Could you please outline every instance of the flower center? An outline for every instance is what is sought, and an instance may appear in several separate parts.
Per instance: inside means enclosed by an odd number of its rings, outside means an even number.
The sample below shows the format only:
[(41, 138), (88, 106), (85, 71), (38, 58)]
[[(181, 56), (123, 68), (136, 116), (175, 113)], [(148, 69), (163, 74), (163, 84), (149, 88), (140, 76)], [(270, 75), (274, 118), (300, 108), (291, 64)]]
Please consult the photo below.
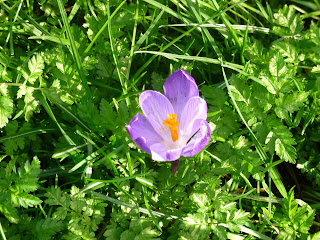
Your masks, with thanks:
[(179, 139), (178, 133), (178, 129), (177, 128), (179, 125), (179, 121), (176, 120), (177, 116), (176, 114), (168, 114), (168, 119), (165, 119), (163, 123), (164, 125), (168, 126), (171, 133), (172, 140), (175, 141)]

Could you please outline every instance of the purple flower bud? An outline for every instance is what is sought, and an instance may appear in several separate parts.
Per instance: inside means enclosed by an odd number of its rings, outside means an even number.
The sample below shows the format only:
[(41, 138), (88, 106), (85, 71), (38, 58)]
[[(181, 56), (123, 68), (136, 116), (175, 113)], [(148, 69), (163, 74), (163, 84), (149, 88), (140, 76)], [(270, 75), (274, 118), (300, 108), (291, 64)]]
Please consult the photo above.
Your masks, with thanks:
[(153, 160), (158, 161), (174, 161), (180, 158), (180, 156), (189, 157), (193, 156), (200, 152), (207, 145), (211, 138), (211, 133), (209, 125), (206, 120), (207, 116), (207, 105), (204, 99), (200, 98), (198, 88), (194, 79), (184, 70), (178, 70), (168, 77), (164, 85), (164, 95), (156, 91), (144, 91), (139, 98), (139, 102), (144, 116), (139, 113), (135, 115), (126, 128), (130, 136), (137, 146), (147, 153), (151, 155)]

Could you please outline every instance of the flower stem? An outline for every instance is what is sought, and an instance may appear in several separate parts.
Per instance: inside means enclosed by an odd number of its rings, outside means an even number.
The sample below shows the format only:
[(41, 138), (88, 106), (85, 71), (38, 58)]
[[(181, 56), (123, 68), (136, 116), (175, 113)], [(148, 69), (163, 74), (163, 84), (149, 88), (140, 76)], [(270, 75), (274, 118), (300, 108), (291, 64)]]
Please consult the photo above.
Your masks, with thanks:
[(179, 160), (176, 160), (172, 162), (171, 169), (172, 174), (176, 174), (177, 168), (178, 170)]

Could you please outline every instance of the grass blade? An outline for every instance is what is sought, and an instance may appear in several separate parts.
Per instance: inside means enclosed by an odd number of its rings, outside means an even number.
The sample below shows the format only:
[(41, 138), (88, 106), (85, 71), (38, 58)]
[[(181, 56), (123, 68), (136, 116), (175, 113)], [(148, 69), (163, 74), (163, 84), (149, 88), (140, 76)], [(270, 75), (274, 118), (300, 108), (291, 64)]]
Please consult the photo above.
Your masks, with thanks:
[(83, 56), (86, 56), (94, 44), (97, 40), (98, 38), (108, 25), (109, 24), (109, 20), (110, 22), (114, 16), (120, 9), (126, 1), (123, 1), (115, 10), (105, 23), (101, 28), (97, 34), (95, 35), (93, 39), (85, 50), (83, 54)]
[[(263, 149), (260, 143), (248, 124), (244, 118), (234, 98), (224, 71), (223, 63), (221, 63), (222, 66), (222, 70), (225, 81), (228, 91), (230, 97), (241, 119), (246, 126), (249, 131), (256, 148), (258, 153), (260, 157), (264, 162), (264, 163), (268, 163), (270, 161), (268, 156), (264, 150)], [(276, 168), (271, 168), (270, 171), (270, 175), (277, 188), (283, 197), (287, 197), (287, 193), (285, 188), (282, 182), (278, 172), (274, 169)]]
[[(211, 45), (213, 49), (216, 53), (218, 57), (219, 58), (223, 58), (223, 56), (221, 52), (214, 39), (209, 32), (208, 29), (204, 28), (203, 29), (204, 33)], [(189, 0), (187, 0), (188, 4), (191, 8), (193, 13), (196, 17), (196, 18), (199, 23), (202, 22), (201, 19), (201, 18), (197, 10), (195, 9), (194, 4), (194, 3)], [(199, 5), (198, 8), (200, 8)], [(223, 14), (220, 15), (223, 16)]]
[[(93, 191), (91, 193), (100, 198), (110, 202), (114, 204), (115, 204), (133, 209), (133, 210), (137, 210), (139, 212), (144, 213), (149, 215), (150, 214), (148, 209), (140, 207), (139, 208), (136, 206), (132, 204), (126, 203), (113, 198), (107, 196)], [(179, 217), (172, 215), (167, 215), (159, 212), (153, 211), (152, 210), (153, 215), (159, 217), (163, 217), (167, 219), (179, 219)]]
[(86, 78), (79, 53), (74, 40), (72, 33), (70, 28), (68, 19), (67, 19), (62, 0), (57, 0), (58, 5), (59, 9), (62, 19), (65, 29), (66, 29), (67, 37), (70, 43), (71, 49), (72, 54), (74, 59), (76, 63), (76, 65), (81, 81), (86, 93), (86, 97), (89, 99), (93, 98), (92, 97), (91, 94)]
[[(204, 24), (215, 18), (220, 16), (223, 12), (224, 13), (247, 0), (242, 0), (238, 2), (221, 11), (219, 11), (215, 14), (190, 29), (175, 39), (159, 50), (159, 52), (163, 52), (164, 51), (171, 46), (188, 34), (195, 30), (202, 24)], [(168, 10), (168, 7), (167, 7), (152, 0), (144, 0), (147, 2), (161, 9), (163, 9), (170, 14), (179, 18), (180, 18), (180, 14), (177, 15), (174, 11), (172, 14), (172, 9)], [(139, 76), (144, 70), (157, 56), (155, 56), (157, 55), (153, 56), (138, 70), (132, 78), (133, 79), (133, 83), (136, 84), (136, 83), (135, 79), (139, 78)], [(131, 85), (128, 87), (130, 88), (133, 86)], [(184, 21), (188, 23), (190, 22), (186, 21)], [(141, 50), (140, 53), (142, 52)]]
[(57, 125), (62, 134), (70, 145), (76, 145), (73, 141), (66, 133), (57, 120), (52, 111), (46, 99), (45, 95), (41, 92), (40, 97), (40, 99), (39, 99), (42, 104), (42, 105), (45, 109), (50, 117)]
[(109, 164), (110, 164), (111, 168), (116, 176), (119, 176), (119, 173), (113, 162), (110, 158), (105, 152), (102, 148), (101, 148), (92, 140), (84, 134), (79, 131), (78, 129), (77, 132), (80, 136), (84, 138), (95, 147), (97, 148), (100, 153), (104, 155), (105, 159), (108, 160)]
[(69, 40), (63, 38), (51, 36), (40, 35), (42, 36), (32, 36), (27, 39), (41, 40), (48, 41), (49, 41), (60, 44), (65, 45), (70, 45), (70, 44)]
[(16, 134), (2, 137), (0, 137), (0, 143), (5, 141), (15, 139), (13, 138), (25, 137), (31, 135), (41, 134), (43, 133), (54, 132), (58, 129), (54, 128), (46, 128), (48, 129), (42, 128), (38, 128), (40, 129), (36, 129), (25, 131), (20, 132)]
[[(124, 80), (124, 78), (120, 67), (118, 58), (118, 54), (115, 47), (113, 39), (112, 30), (111, 21), (108, 21), (108, 29), (110, 44), (111, 49), (113, 58), (115, 63), (118, 76), (122, 88), (123, 94), (127, 94), (127, 84)], [(110, 11), (110, 7), (109, 2), (108, 0), (107, 9), (108, 17), (109, 19), (111, 18)], [(127, 106), (131, 105), (130, 104), (130, 99), (128, 98), (126, 98)]]
[(161, 18), (164, 12), (163, 8), (160, 13), (159, 13), (157, 17), (151, 24), (147, 30), (139, 39), (134, 46), (134, 52), (138, 50), (140, 47), (145, 41), (150, 34), (154, 29), (157, 24)]

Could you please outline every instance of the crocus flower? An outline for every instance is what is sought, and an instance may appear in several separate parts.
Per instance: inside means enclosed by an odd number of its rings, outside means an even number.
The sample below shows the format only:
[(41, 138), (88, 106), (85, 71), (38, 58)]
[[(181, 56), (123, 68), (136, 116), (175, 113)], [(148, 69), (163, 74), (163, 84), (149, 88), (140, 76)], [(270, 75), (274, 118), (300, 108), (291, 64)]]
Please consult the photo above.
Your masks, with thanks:
[(137, 146), (147, 153), (151, 155), (152, 159), (156, 161), (174, 161), (180, 158), (180, 156), (189, 157), (193, 156), (200, 152), (207, 145), (211, 138), (209, 123), (206, 121), (207, 115), (207, 105), (204, 99), (199, 97), (199, 91), (195, 81), (185, 70), (178, 70), (171, 74), (163, 85), (164, 95), (159, 92), (150, 90), (143, 92), (138, 99), (144, 116), (139, 113), (135, 115), (126, 128), (130, 136)]

